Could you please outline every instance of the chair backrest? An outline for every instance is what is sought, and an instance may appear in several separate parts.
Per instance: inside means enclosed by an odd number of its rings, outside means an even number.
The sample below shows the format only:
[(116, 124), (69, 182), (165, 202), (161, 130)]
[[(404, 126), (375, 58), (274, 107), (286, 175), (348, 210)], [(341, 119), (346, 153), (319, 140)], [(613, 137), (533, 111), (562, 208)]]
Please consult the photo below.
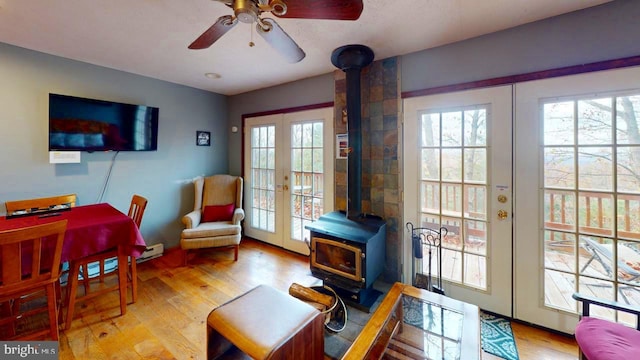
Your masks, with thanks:
[(130, 207), (128, 212), (128, 216), (133, 219), (134, 223), (140, 228), (141, 221), (146, 208), (147, 203), (147, 199), (141, 196), (134, 194), (131, 201)]
[(63, 241), (67, 225), (67, 220), (60, 221), (23, 228), (9, 230), (0, 232), (0, 267), (0, 294), (18, 293), (38, 285), (57, 280), (60, 275), (60, 267)]
[(24, 210), (29, 211), (35, 209), (48, 209), (57, 206), (62, 206), (75, 207), (77, 198), (76, 194), (68, 194), (49, 197), (20, 200), (10, 201), (6, 201), (5, 204), (7, 214), (12, 214), (15, 212)]
[(199, 178), (194, 181), (195, 187), (195, 204), (194, 209), (201, 210), (208, 205), (227, 205), (234, 202), (236, 208), (242, 208), (243, 186), (243, 181), (242, 177), (227, 175), (214, 175), (209, 177)]

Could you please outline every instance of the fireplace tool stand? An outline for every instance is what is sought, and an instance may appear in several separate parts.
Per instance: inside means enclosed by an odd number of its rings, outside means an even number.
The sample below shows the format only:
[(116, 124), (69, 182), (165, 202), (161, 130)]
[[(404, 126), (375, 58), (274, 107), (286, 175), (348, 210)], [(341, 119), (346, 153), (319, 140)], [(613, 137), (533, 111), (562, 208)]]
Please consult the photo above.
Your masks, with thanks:
[[(412, 264), (413, 276), (413, 285), (420, 288), (433, 292), (444, 295), (444, 290), (442, 286), (442, 238), (448, 234), (447, 228), (442, 227), (438, 230), (425, 227), (415, 227), (410, 221), (405, 225), (411, 234), (413, 259)], [(433, 275), (433, 263), (434, 257), (437, 264), (437, 273)], [(423, 264), (425, 256), (427, 261), (426, 274), (422, 271), (426, 270)]]

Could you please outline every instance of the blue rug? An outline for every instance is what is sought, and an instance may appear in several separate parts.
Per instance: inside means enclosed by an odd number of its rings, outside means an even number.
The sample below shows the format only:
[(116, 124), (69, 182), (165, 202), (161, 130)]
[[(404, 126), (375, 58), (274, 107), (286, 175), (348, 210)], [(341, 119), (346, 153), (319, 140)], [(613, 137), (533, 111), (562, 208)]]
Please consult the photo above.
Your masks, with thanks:
[(513, 334), (510, 322), (508, 319), (481, 311), (480, 315), (481, 319), (481, 337), (482, 349), (486, 352), (499, 357), (509, 360), (519, 360), (518, 353)]

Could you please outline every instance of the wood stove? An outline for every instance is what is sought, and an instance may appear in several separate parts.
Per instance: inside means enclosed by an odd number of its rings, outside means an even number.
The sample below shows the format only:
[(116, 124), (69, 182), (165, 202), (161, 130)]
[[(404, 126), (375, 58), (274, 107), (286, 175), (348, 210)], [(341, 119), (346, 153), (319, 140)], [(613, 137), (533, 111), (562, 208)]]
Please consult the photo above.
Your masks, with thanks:
[(379, 217), (373, 216), (365, 216), (359, 221), (354, 221), (347, 218), (344, 212), (336, 211), (323, 215), (315, 222), (307, 226), (311, 234), (311, 245), (310, 266), (312, 275), (322, 280), (324, 284), (333, 288), (342, 298), (367, 308), (376, 300), (379, 293), (372, 288), (373, 283), (384, 270), (385, 262), (385, 250), (386, 222)]
[(374, 55), (371, 49), (363, 45), (346, 45), (334, 50), (331, 57), (332, 64), (346, 73), (346, 93), (348, 141), (347, 158), (347, 208), (345, 212), (337, 211), (323, 215), (315, 222), (305, 227), (311, 232), (311, 250), (310, 265), (312, 274), (334, 289), (344, 300), (368, 310), (377, 298), (378, 292), (372, 288), (372, 284), (382, 272), (385, 266), (386, 222), (378, 216), (361, 213), (362, 175), (361, 95), (360, 84), (361, 69), (373, 61)]

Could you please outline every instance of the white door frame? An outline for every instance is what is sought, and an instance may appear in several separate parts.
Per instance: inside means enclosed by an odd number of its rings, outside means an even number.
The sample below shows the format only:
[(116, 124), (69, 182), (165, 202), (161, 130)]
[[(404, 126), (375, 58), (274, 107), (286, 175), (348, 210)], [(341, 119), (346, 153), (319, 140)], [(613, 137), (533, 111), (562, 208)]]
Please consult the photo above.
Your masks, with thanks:
[[(511, 171), (512, 163), (511, 151), (512, 147), (512, 85), (404, 99), (404, 107), (403, 139), (404, 145), (404, 208), (405, 222), (419, 223), (417, 216), (419, 190), (416, 185), (419, 171), (417, 154), (418, 144), (417, 116), (418, 112), (425, 109), (457, 107), (481, 104), (490, 104), (491, 119), (487, 129), (489, 141), (489, 149), (502, 149), (498, 151), (492, 151), (488, 158), (489, 179), (488, 202), (488, 224), (492, 239), (487, 249), (487, 291), (483, 291), (445, 281), (444, 286), (446, 295), (475, 304), (486, 310), (510, 316), (512, 311), (512, 278), (511, 274), (512, 262), (512, 223), (511, 219), (512, 179)], [(411, 238), (405, 228), (404, 237), (403, 274), (411, 274), (412, 256)], [(499, 220), (497, 214), (498, 209), (507, 211), (508, 216), (505, 220)], [(498, 203), (498, 195), (506, 195), (508, 200), (506, 203)], [(408, 276), (404, 281), (409, 283), (412, 277)], [(508, 171), (490, 171), (501, 168)], [(499, 120), (501, 125), (493, 127)]]
[(515, 85), (514, 175), (515, 180), (514, 257), (514, 318), (530, 322), (566, 333), (573, 333), (578, 319), (578, 315), (544, 306), (544, 268), (543, 245), (541, 240), (543, 228), (542, 159), (541, 153), (542, 139), (542, 128), (541, 99), (557, 98), (580, 95), (596, 95), (600, 93), (640, 88), (640, 66), (631, 68), (618, 69), (519, 83)]
[[(323, 119), (323, 146), (324, 150), (323, 167), (324, 180), (323, 187), (323, 204), (325, 213), (333, 210), (334, 200), (334, 154), (335, 148), (333, 132), (334, 124), (333, 107), (325, 107), (323, 108), (253, 117), (245, 119), (244, 149), (245, 205), (246, 216), (244, 230), (247, 235), (256, 239), (303, 254), (308, 254), (309, 250), (306, 244), (302, 241), (291, 239), (290, 199), (291, 181), (288, 177), (291, 172), (291, 139), (290, 128), (293, 123)], [(251, 187), (252, 183), (251, 162), (251, 127), (274, 124), (275, 128), (275, 219), (274, 232), (258, 229), (250, 227), (251, 217)]]

